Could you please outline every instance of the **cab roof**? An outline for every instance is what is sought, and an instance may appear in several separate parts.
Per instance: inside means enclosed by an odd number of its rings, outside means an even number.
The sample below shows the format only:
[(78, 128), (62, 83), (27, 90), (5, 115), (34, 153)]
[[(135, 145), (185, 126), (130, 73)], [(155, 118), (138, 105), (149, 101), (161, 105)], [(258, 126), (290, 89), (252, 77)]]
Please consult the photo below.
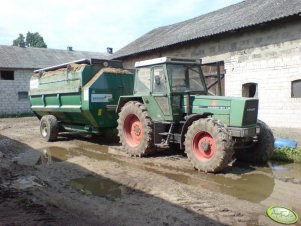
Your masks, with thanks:
[(155, 58), (153, 59), (136, 62), (135, 65), (136, 68), (140, 67), (147, 66), (155, 65), (168, 63), (175, 64), (195, 65), (201, 65), (201, 59), (186, 58), (170, 57), (163, 57), (159, 58)]

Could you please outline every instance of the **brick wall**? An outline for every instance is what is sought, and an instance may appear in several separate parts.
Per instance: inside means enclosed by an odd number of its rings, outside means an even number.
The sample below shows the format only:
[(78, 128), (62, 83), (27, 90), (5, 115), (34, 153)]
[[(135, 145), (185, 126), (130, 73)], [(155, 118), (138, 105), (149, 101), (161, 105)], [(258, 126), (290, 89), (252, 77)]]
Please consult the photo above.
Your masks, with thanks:
[(273, 127), (292, 128), (301, 128), (301, 98), (291, 98), (291, 81), (301, 78), (301, 16), (289, 21), (276, 22), (269, 25), (261, 26), (243, 31), (239, 32), (235, 32), (210, 39), (204, 40), (198, 40), (183, 44), (149, 52), (145, 54), (139, 54), (133, 57), (124, 58), (124, 66), (128, 68), (133, 68), (135, 61), (164, 56), (174, 56), (202, 58), (204, 63), (208, 63), (216, 61), (224, 61), (226, 73), (225, 76), (225, 92), (227, 96), (242, 96), (242, 84), (250, 82), (258, 83), (258, 96), (260, 101), (259, 112), (259, 118), (263, 120)]
[(29, 84), (30, 78), (32, 75), (32, 70), (14, 70), (14, 80), (0, 80), (0, 115), (16, 114), (21, 113), (26, 113), (31, 112), (30, 106), (29, 99), (20, 99), (19, 95), (17, 94), (20, 92), (28, 92), (29, 90)]
[[(280, 45), (269, 45), (264, 48), (254, 48), (241, 52), (234, 53), (230, 56), (230, 60), (224, 64), (227, 71), (226, 84), (226, 95), (237, 96), (241, 96), (242, 92), (242, 84), (250, 82), (258, 83), (258, 97), (260, 101), (259, 114), (259, 118), (267, 122), (270, 126), (277, 127), (301, 128), (301, 98), (291, 98), (291, 82), (294, 80), (301, 79), (301, 40), (294, 40), (296, 41), (285, 42)], [(282, 52), (287, 52), (287, 54), (282, 54)], [(240, 59), (246, 56), (243, 60)]]

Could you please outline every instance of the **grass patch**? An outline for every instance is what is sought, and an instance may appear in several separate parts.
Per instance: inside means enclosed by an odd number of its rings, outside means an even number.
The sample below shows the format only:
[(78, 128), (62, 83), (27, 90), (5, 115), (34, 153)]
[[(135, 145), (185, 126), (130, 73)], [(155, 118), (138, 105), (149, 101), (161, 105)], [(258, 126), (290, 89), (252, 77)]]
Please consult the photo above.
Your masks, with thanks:
[(301, 163), (301, 148), (297, 148), (295, 149), (287, 147), (283, 147), (285, 148), (276, 148), (273, 153), (271, 157), (271, 160), (282, 161), (286, 162), (290, 162)]

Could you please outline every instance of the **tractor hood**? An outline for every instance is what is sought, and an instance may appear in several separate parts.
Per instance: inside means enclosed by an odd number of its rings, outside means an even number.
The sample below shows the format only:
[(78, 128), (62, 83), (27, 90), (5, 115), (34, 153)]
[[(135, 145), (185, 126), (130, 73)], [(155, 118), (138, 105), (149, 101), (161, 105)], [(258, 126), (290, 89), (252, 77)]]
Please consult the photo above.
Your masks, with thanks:
[[(236, 127), (246, 127), (255, 125), (257, 123), (258, 107), (258, 99), (250, 98), (230, 97), (218, 96), (196, 95), (191, 95), (190, 99), (191, 103), (191, 114), (213, 113), (214, 117), (220, 120), (224, 123), (229, 126)], [(183, 113), (187, 113), (187, 107), (186, 100), (185, 96), (183, 96), (181, 109)]]

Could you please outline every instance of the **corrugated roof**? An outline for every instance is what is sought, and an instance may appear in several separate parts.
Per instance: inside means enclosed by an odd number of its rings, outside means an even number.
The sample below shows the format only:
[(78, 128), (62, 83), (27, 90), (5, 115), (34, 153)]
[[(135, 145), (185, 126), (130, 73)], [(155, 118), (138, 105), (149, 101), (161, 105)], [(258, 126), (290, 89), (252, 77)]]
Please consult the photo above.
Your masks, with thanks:
[(97, 58), (108, 59), (110, 55), (106, 53), (102, 53), (83, 51), (76, 51), (62, 50), (42, 48), (32, 48), (34, 47), (27, 48), (23, 48), (14, 46), (0, 45), (0, 68), (8, 68), (31, 69), (36, 69), (43, 68), (64, 63), (85, 58)]
[(157, 28), (147, 33), (121, 49), (114, 54), (112, 58), (117, 58), (160, 48), (200, 38), (208, 37), (223, 33), (264, 23), (299, 14), (301, 11), (301, 0), (248, 0), (229, 6), (213, 12), (182, 22)]

